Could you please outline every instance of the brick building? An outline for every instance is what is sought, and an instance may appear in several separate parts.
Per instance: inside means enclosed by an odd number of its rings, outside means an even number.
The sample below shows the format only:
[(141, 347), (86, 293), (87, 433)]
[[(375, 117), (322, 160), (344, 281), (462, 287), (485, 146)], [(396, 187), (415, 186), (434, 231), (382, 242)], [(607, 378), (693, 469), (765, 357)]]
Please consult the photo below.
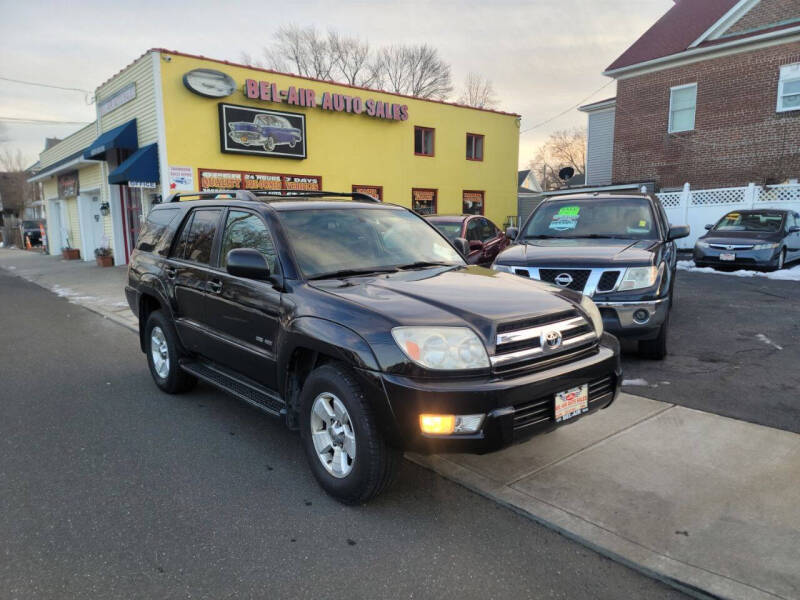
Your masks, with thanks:
[(679, 188), (688, 181), (694, 189), (782, 183), (800, 177), (800, 0), (677, 0), (673, 7), (606, 69), (605, 74), (617, 80), (617, 97), (580, 108), (589, 115), (589, 128), (587, 185), (646, 183), (660, 190)]

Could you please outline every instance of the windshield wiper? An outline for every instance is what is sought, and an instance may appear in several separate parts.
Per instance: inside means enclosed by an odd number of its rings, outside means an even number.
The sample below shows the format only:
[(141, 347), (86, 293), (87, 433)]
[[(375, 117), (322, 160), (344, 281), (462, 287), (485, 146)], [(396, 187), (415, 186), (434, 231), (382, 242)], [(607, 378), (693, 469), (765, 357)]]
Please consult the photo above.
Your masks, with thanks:
[(327, 279), (342, 279), (355, 276), (397, 272), (399, 270), (394, 267), (376, 267), (374, 268), (352, 269), (345, 269), (324, 273), (318, 274), (308, 278), (309, 281)]
[(558, 236), (543, 234), (539, 235), (524, 236), (523, 240), (540, 239), (564, 239), (564, 236)]
[(456, 264), (444, 262), (430, 261), (419, 261), (403, 265), (398, 265), (397, 269), (404, 270), (420, 269), (424, 268), (442, 266), (459, 266)]

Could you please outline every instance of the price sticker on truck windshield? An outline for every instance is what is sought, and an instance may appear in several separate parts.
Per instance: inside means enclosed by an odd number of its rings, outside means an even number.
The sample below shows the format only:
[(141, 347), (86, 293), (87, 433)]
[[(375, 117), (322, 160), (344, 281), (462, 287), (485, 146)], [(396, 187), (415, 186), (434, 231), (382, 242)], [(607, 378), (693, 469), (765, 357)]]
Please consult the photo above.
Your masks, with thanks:
[(560, 208), (557, 214), (553, 215), (551, 222), (549, 225), (549, 229), (557, 231), (565, 231), (574, 230), (577, 226), (580, 215), (580, 207), (576, 206), (566, 206)]

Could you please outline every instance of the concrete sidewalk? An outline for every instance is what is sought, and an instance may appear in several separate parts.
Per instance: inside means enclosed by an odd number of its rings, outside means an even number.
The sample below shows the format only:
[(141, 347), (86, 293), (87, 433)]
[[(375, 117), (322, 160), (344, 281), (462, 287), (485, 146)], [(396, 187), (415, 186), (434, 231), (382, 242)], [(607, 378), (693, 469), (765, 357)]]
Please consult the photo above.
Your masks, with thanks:
[[(611, 408), (525, 443), (488, 455), (407, 456), (412, 460), (520, 512), (608, 556), (700, 597), (740, 599), (800, 599), (800, 435), (630, 395), (624, 393)], [(124, 299), (125, 267), (103, 269), (92, 264), (16, 250), (0, 249), (0, 268), (25, 278), (136, 332), (138, 326)]]
[(1, 248), (0, 253), (0, 269), (37, 284), (76, 304), (83, 306), (101, 315), (134, 331), (138, 331), (138, 322), (128, 307), (124, 292), (124, 286), (127, 279), (127, 266), (104, 268), (98, 267), (95, 262), (67, 261), (58, 256), (51, 256), (32, 251), (25, 251), (12, 248)]

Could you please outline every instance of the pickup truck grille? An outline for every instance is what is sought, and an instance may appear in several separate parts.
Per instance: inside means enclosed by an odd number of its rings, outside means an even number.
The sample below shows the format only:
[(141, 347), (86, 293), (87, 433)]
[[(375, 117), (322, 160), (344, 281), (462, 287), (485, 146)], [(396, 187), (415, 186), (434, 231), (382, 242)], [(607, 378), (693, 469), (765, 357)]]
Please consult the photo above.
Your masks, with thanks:
[(570, 276), (572, 280), (567, 286), (556, 284), (582, 293), (584, 289), (591, 273), (591, 269), (540, 269), (539, 271), (541, 280), (550, 283), (555, 283), (559, 275), (566, 274)]
[(612, 291), (615, 287), (621, 271), (605, 271), (600, 277), (599, 281), (597, 285), (597, 291), (600, 292)]
[[(527, 402), (519, 404), (514, 406), (514, 433), (524, 432), (527, 428), (550, 421), (554, 421), (554, 411), (555, 403), (553, 394)], [(614, 391), (614, 382), (612, 376), (608, 376), (589, 382), (589, 409), (594, 404), (604, 399)]]
[[(509, 369), (514, 370), (522, 363), (529, 364), (550, 359), (596, 343), (596, 336), (591, 324), (576, 310), (572, 310), (501, 325), (497, 329), (495, 352), (491, 359), (492, 365), (496, 372), (501, 373)], [(553, 348), (542, 342), (544, 336), (552, 332), (557, 332), (559, 339)]]

